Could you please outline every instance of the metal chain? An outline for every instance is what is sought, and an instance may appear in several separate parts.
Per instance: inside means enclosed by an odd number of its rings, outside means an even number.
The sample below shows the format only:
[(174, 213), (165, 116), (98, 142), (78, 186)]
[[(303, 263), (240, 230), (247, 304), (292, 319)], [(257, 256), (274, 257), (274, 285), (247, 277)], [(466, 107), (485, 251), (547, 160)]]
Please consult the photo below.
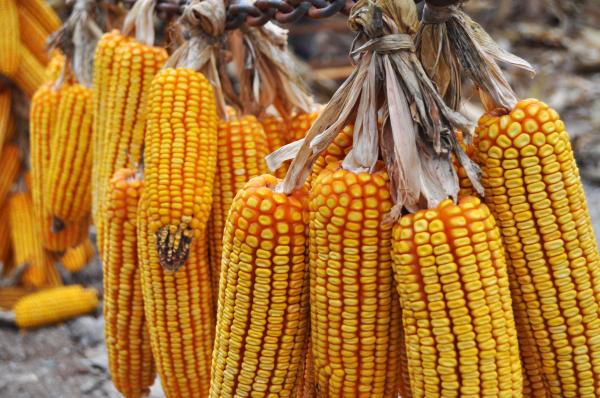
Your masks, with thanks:
[[(330, 17), (338, 13), (349, 14), (355, 0), (230, 0), (227, 7), (226, 29), (231, 30), (239, 28), (244, 23), (250, 26), (261, 26), (272, 20), (285, 24), (293, 23), (304, 17), (318, 19)], [(158, 0), (157, 10), (168, 15), (180, 14), (188, 0)], [(132, 6), (135, 0), (122, 0), (126, 6)], [(423, 0), (414, 0), (417, 4)]]

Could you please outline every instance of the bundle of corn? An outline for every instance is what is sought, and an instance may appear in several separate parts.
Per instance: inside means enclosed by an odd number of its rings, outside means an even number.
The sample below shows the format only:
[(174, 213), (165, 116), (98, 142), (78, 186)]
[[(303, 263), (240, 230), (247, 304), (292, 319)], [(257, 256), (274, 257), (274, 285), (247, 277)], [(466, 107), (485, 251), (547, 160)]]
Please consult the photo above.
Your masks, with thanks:
[(208, 233), (212, 279), (215, 295), (218, 291), (224, 229), (226, 219), (235, 196), (248, 180), (267, 172), (267, 167), (264, 157), (268, 154), (265, 134), (261, 125), (254, 116), (245, 116), (227, 121), (222, 121), (219, 125), (217, 133), (217, 167), (213, 195), (212, 210), (208, 226)]
[(169, 398), (207, 396), (210, 377), (210, 359), (214, 335), (214, 312), (207, 244), (206, 228), (212, 204), (217, 152), (217, 114), (213, 90), (206, 78), (187, 64), (184, 59), (171, 59), (172, 66), (160, 71), (152, 81), (147, 106), (148, 111), (145, 141), (145, 186), (140, 202), (140, 213), (138, 217), (138, 247), (141, 270), (145, 312), (150, 333), (152, 350), (164, 390)]
[(20, 266), (27, 263), (27, 269), (22, 277), (23, 284), (27, 286), (38, 287), (47, 287), (56, 286), (61, 284), (60, 276), (57, 271), (52, 260), (43, 248), (40, 236), (39, 226), (34, 215), (32, 199), (29, 193), (15, 193), (10, 198), (8, 202), (8, 211), (12, 246), (14, 254), (14, 262), (15, 266)]
[[(95, 99), (95, 107), (99, 112), (95, 117), (94, 143), (99, 143), (94, 159), (93, 169), (98, 180), (94, 180), (94, 194), (96, 197), (95, 210), (100, 216), (95, 218), (99, 247), (102, 248), (104, 201), (109, 183), (116, 170), (127, 167), (135, 167), (140, 163), (144, 141), (144, 132), (146, 116), (146, 103), (151, 81), (167, 59), (166, 49), (153, 46), (154, 36), (152, 19), (154, 9), (151, 2), (142, 0), (137, 2), (128, 14), (123, 27), (122, 34), (115, 32), (105, 35), (96, 51), (96, 67), (104, 67), (105, 70), (94, 69), (94, 92), (99, 97)], [(135, 38), (128, 36), (135, 30)], [(104, 65), (109, 59), (111, 64)], [(107, 120), (99, 120), (102, 116)]]
[(98, 307), (98, 301), (97, 292), (93, 289), (89, 288), (85, 288), (80, 285), (72, 285), (70, 286), (58, 287), (37, 292), (26, 296), (21, 299), (15, 304), (13, 309), (14, 321), (19, 328), (26, 329), (52, 325), (75, 317), (93, 312)]
[(103, 223), (105, 233), (103, 254), (105, 337), (109, 360), (109, 368), (112, 380), (116, 388), (127, 398), (134, 398), (146, 396), (156, 376), (150, 344), (150, 338), (145, 319), (140, 270), (140, 265), (138, 261), (136, 225), (138, 204), (143, 188), (143, 183), (132, 169), (121, 169), (116, 172), (108, 189)]
[(306, 190), (299, 190), (290, 195), (273, 192), (273, 188), (278, 182), (274, 176), (264, 175), (250, 180), (236, 196), (227, 220), (223, 242), (223, 255), (218, 306), (216, 337), (212, 366), (212, 377), (210, 397), (235, 397), (259, 392), (265, 395), (294, 396), (302, 377), (301, 367), (305, 356), (306, 336), (308, 325), (308, 266), (306, 257), (308, 209)]
[(460, 97), (460, 71), (472, 80), (479, 89), (482, 101), (488, 112), (480, 118), (474, 154), (482, 168), (486, 202), (499, 223), (507, 253), (508, 270), (525, 377), (525, 394), (535, 396), (570, 397), (594, 397), (600, 393), (599, 362), (600, 341), (595, 337), (600, 333), (600, 296), (599, 291), (600, 259), (586, 204), (585, 197), (565, 127), (558, 114), (541, 101), (534, 99), (519, 101), (497, 65), (496, 59), (533, 71), (526, 61), (502, 51), (483, 30), (458, 8), (426, 10), (425, 17), (431, 13), (434, 19), (440, 12), (446, 15), (444, 19), (428, 27), (433, 38), (423, 43), (426, 52), (434, 53), (444, 49), (447, 66), (441, 70), (430, 70), (435, 80), (442, 81), (448, 68), (458, 71), (450, 83), (451, 97)]
[(74, 273), (81, 271), (87, 264), (91, 261), (95, 254), (95, 249), (93, 243), (89, 239), (85, 239), (82, 243), (74, 247), (68, 249), (60, 259), (60, 262), (67, 271)]

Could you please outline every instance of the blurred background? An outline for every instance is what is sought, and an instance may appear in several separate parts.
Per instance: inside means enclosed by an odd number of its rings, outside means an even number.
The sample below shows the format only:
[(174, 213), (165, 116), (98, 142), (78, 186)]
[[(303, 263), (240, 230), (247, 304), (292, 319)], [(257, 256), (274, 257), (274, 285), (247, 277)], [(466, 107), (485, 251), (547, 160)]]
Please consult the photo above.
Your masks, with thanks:
[[(522, 72), (506, 68), (510, 81), (520, 97), (537, 97), (548, 103), (560, 113), (571, 135), (585, 185), (589, 207), (596, 231), (596, 235), (600, 237), (600, 0), (527, 0), (470, 0), (464, 5), (472, 17), (484, 26), (502, 47), (530, 61), (538, 71), (534, 79)], [(79, 318), (57, 326), (22, 332), (11, 326), (0, 325), (0, 398), (78, 397), (120, 397), (108, 379), (106, 351), (103, 342), (103, 321), (100, 308), (95, 314)], [(319, 21), (311, 20), (302, 21), (290, 26), (290, 45), (297, 56), (301, 72), (320, 102), (325, 102), (352, 70), (347, 54), (354, 35), (348, 30), (344, 16), (338, 16)], [(91, 255), (88, 265), (76, 273), (64, 273), (65, 281), (90, 285), (101, 291), (102, 285), (101, 266), (96, 256)], [(466, 101), (464, 112), (474, 120), (481, 114), (477, 99)], [(64, 1), (53, 0), (49, 2), (59, 10), (64, 10)], [(156, 398), (164, 396), (156, 384), (150, 397)]]

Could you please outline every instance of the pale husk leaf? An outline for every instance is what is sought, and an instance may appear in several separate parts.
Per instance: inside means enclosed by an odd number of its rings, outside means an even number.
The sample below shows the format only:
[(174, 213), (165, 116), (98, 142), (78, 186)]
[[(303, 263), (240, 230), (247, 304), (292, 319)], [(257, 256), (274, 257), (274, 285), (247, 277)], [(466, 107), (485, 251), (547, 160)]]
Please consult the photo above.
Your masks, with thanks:
[(135, 32), (135, 37), (138, 42), (148, 46), (153, 46), (155, 39), (155, 33), (153, 15), (157, 0), (137, 0), (129, 12), (128, 12), (124, 21), (122, 31), (124, 35), (129, 36)]

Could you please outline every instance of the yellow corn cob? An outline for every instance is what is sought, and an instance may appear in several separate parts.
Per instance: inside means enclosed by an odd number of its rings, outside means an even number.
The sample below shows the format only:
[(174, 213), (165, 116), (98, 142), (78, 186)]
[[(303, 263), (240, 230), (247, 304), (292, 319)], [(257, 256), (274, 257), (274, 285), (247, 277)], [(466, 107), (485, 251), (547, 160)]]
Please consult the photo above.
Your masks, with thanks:
[(290, 119), (288, 128), (287, 133), (287, 144), (298, 140), (304, 138), (308, 130), (309, 130), (313, 123), (319, 115), (318, 111), (311, 113), (303, 113), (296, 115)]
[(47, 31), (36, 19), (29, 8), (23, 7), (19, 7), (18, 11), (20, 35), (20, 38), (23, 44), (36, 58), (39, 62), (45, 65), (47, 64), (49, 60), (46, 46), (46, 42), (51, 32)]
[(21, 55), (20, 53), (19, 18), (17, 10), (17, 4), (16, 0), (0, 0), (0, 19), (2, 22), (0, 25), (0, 74), (10, 78), (14, 76), (18, 69)]
[(25, 93), (28, 97), (32, 97), (38, 88), (48, 80), (48, 76), (45, 68), (28, 48), (22, 45), (18, 48), (21, 55), (18, 68), (14, 75), (13, 79), (18, 88)]
[(95, 253), (95, 249), (93, 243), (89, 239), (85, 239), (82, 243), (78, 245), (67, 250), (63, 256), (61, 257), (60, 261), (64, 268), (70, 272), (78, 272), (84, 268), (93, 258)]
[(217, 146), (217, 171), (214, 185), (212, 211), (208, 226), (208, 233), (210, 248), (211, 271), (215, 295), (218, 291), (224, 227), (231, 205), (237, 192), (242, 189), (249, 179), (267, 172), (267, 167), (264, 159), (268, 152), (265, 135), (261, 125), (254, 116), (245, 116), (228, 122), (221, 122), (218, 127)]
[(217, 120), (214, 94), (209, 83), (203, 75), (192, 70), (167, 68), (161, 71), (153, 80), (148, 105), (148, 114), (145, 147), (145, 167), (146, 189), (143, 196), (147, 198), (150, 234), (156, 235), (161, 265), (170, 270), (177, 270), (185, 260), (194, 232), (203, 233), (209, 216), (212, 202), (217, 153)]
[(474, 197), (466, 197), (456, 206), (449, 199), (441, 203), (437, 209), (423, 210), (414, 215), (404, 216), (394, 229), (394, 270), (402, 309), (412, 397), (522, 397), (522, 378), (516, 329), (512, 311), (508, 276), (501, 238), (494, 219), (487, 207)]
[(44, 184), (48, 210), (55, 220), (59, 220), (63, 223), (78, 222), (88, 217), (91, 205), (91, 168), (92, 156), (91, 152), (92, 138), (92, 90), (76, 83), (63, 88), (57, 112), (55, 124), (51, 134), (50, 150), (51, 156), (48, 178)]
[(15, 145), (9, 144), (4, 146), (0, 154), (0, 203), (4, 203), (4, 202), (14, 183), (19, 173), (21, 166), (20, 152), (18, 147)]
[(11, 267), (9, 263), (11, 252), (11, 242), (10, 238), (11, 234), (9, 220), (9, 215), (8, 202), (6, 199), (0, 206), (0, 263), (4, 264), (4, 269), (6, 270)]
[(353, 140), (353, 127), (349, 126), (340, 132), (329, 147), (319, 156), (312, 167), (311, 174), (307, 180), (309, 185), (314, 181), (322, 171), (324, 169), (331, 163), (336, 163), (342, 161), (352, 148)]
[[(46, 67), (46, 74), (49, 82), (53, 82), (57, 80), (61, 75), (62, 71), (65, 66), (66, 59), (62, 53), (58, 50), (54, 50), (48, 63)], [(72, 81), (69, 82), (73, 83)]]
[(86, 289), (79, 285), (72, 285), (50, 289), (34, 293), (25, 297), (18, 301), (14, 307), (14, 312), (17, 326), (21, 328), (32, 328), (51, 325), (82, 315), (92, 312), (98, 307), (98, 300), (96, 291), (90, 288)]
[(100, 177), (102, 169), (103, 148), (107, 133), (110, 116), (108, 109), (109, 100), (113, 94), (110, 89), (116, 89), (116, 85), (111, 85), (111, 79), (116, 79), (116, 74), (112, 73), (116, 65), (116, 51), (119, 46), (129, 40), (116, 29), (103, 35), (97, 44), (94, 56), (93, 73), (93, 151), (92, 174), (92, 213), (94, 221), (96, 225), (100, 222), (100, 216), (98, 206), (101, 199), (99, 190), (100, 186)]
[[(474, 196), (478, 197), (479, 196), (477, 192), (474, 188), (471, 181), (466, 172), (464, 168), (459, 164), (458, 160), (455, 159), (454, 162), (459, 180), (459, 197)], [(456, 136), (459, 144), (465, 152), (470, 159), (475, 161), (475, 151), (476, 139), (471, 145), (464, 143), (462, 132), (457, 131)]]
[(18, 0), (19, 8), (25, 9), (32, 17), (36, 22), (39, 25), (47, 32), (51, 33), (59, 29), (61, 25), (61, 22), (58, 16), (50, 6), (46, 0)]
[[(101, 215), (104, 211), (104, 203), (109, 183), (116, 170), (126, 167), (135, 167), (141, 160), (141, 156), (144, 139), (147, 95), (153, 78), (167, 59), (166, 49), (155, 47), (150, 47), (134, 41), (124, 42), (116, 48), (112, 70), (113, 77), (108, 94), (106, 133), (104, 138), (100, 168), (98, 185), (95, 192), (99, 197), (97, 205)], [(99, 239), (99, 247), (102, 248), (103, 227), (102, 223), (103, 217), (98, 217), (96, 225)]]
[(595, 397), (600, 395), (600, 290), (600, 259), (597, 245), (587, 209), (586, 199), (565, 127), (557, 112), (538, 100), (530, 99), (519, 102), (509, 114), (502, 116), (484, 115), (479, 121), (477, 157), (482, 169), (486, 201), (499, 223), (508, 255), (509, 270), (515, 315), (520, 338), (522, 359), (528, 378), (528, 386), (533, 396), (566, 397)]
[(152, 349), (162, 384), (168, 397), (207, 397), (210, 378), (210, 365), (215, 323), (207, 245), (206, 226), (210, 212), (216, 164), (217, 118), (215, 100), (211, 86), (201, 74), (189, 69), (177, 69), (167, 68), (158, 73), (153, 81), (148, 101), (148, 113), (145, 143), (145, 186), (140, 203), (140, 213), (138, 217), (138, 248), (141, 267), (145, 311), (150, 332)]
[(395, 293), (391, 260), (391, 243), (392, 226), (381, 223), (392, 206), (387, 174), (383, 171), (358, 174), (340, 169), (338, 162), (326, 168), (313, 184), (310, 201), (310, 253), (311, 337), (318, 396), (329, 397), (396, 397), (399, 390), (399, 341), (401, 325), (399, 303)]
[(29, 264), (28, 268), (23, 275), (22, 281), (26, 286), (39, 287), (55, 286), (60, 283), (60, 277), (52, 261), (44, 251), (41, 241), (37, 221), (34, 216), (32, 200), (30, 195), (26, 193), (16, 193), (10, 197), (8, 205), (9, 207), (9, 219), (11, 231), (11, 240), (14, 253), (14, 264), (18, 266), (24, 264)]
[(263, 175), (250, 180), (236, 196), (227, 219), (223, 244), (223, 258), (219, 293), (216, 338), (212, 366), (212, 379), (210, 397), (273, 396), (293, 397), (301, 378), (301, 364), (304, 359), (308, 328), (308, 268), (306, 254), (308, 227), (307, 193), (303, 188), (289, 196), (272, 191), (278, 180), (270, 175)]
[(4, 143), (9, 141), (11, 139), (14, 132), (15, 125), (14, 124), (14, 119), (11, 108), (12, 104), (12, 95), (10, 89), (0, 89), (0, 148), (4, 147)]
[[(261, 123), (263, 127), (267, 141), (268, 151), (271, 153), (286, 144), (287, 138), (287, 125), (285, 120), (282, 117), (268, 116), (261, 119)], [(282, 178), (284, 177), (287, 169), (287, 165), (279, 168), (275, 173), (276, 177)]]
[(0, 287), (0, 309), (5, 310), (12, 310), (17, 302), (24, 297), (31, 294), (35, 292), (35, 289), (19, 286), (12, 286), (10, 287)]
[(46, 206), (48, 199), (45, 195), (45, 181), (49, 179), (50, 159), (50, 149), (51, 133), (54, 128), (57, 119), (59, 103), (63, 93), (69, 85), (65, 85), (55, 90), (52, 83), (47, 83), (38, 89), (32, 100), (30, 115), (30, 142), (32, 185), (31, 190), (36, 218), (39, 220), (43, 245), (47, 249), (52, 251), (61, 252), (80, 243), (87, 234), (89, 219), (74, 223), (66, 223), (61, 231), (53, 231), (52, 225), (53, 219)]
[(115, 174), (108, 189), (103, 223), (105, 227), (103, 272), (104, 280), (104, 300), (105, 336), (109, 360), (109, 367), (114, 385), (126, 398), (136, 398), (146, 396), (156, 376), (155, 368), (150, 345), (150, 339), (144, 315), (143, 299), (137, 251), (136, 220), (138, 204), (144, 183), (137, 177), (135, 169), (120, 169)]

